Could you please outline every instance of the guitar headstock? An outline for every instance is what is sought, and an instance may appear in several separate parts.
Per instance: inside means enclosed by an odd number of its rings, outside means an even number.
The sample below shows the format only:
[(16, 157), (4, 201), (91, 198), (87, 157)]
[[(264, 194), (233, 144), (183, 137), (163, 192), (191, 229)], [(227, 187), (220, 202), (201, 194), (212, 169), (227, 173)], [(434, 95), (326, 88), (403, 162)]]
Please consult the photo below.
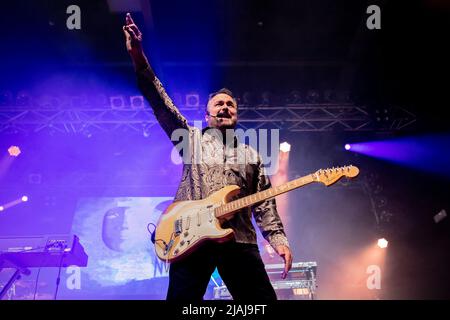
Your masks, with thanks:
[(334, 168), (321, 169), (315, 172), (314, 175), (316, 181), (324, 183), (328, 187), (336, 182), (342, 177), (353, 178), (359, 174), (359, 169), (355, 166), (350, 165), (346, 166)]

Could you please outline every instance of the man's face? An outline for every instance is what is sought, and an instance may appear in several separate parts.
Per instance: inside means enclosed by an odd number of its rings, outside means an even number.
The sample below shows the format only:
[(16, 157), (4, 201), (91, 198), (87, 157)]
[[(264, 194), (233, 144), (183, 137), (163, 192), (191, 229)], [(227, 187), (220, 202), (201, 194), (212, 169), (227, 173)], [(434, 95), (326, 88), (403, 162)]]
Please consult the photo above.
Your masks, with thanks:
[(207, 108), (209, 115), (206, 115), (206, 120), (209, 127), (222, 129), (235, 128), (237, 121), (237, 106), (235, 100), (230, 96), (224, 93), (220, 93), (211, 98), (208, 103)]

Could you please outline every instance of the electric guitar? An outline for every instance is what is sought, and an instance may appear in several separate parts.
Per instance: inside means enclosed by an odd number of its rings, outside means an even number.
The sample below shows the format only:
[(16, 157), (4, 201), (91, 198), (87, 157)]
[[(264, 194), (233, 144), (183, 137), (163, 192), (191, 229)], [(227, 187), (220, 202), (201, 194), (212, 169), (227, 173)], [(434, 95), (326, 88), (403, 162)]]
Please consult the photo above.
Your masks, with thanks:
[(173, 202), (164, 212), (158, 221), (155, 233), (155, 245), (157, 256), (168, 263), (181, 259), (193, 251), (204, 241), (224, 242), (233, 237), (233, 231), (230, 227), (225, 229), (220, 226), (224, 221), (230, 218), (238, 211), (244, 208), (252, 206), (268, 199), (303, 186), (313, 182), (320, 182), (327, 186), (334, 184), (342, 177), (353, 178), (359, 174), (359, 169), (353, 165), (328, 169), (322, 169), (310, 174), (269, 189), (234, 200), (233, 199), (240, 194), (240, 187), (236, 185), (231, 185), (224, 187), (203, 200), (181, 201)]

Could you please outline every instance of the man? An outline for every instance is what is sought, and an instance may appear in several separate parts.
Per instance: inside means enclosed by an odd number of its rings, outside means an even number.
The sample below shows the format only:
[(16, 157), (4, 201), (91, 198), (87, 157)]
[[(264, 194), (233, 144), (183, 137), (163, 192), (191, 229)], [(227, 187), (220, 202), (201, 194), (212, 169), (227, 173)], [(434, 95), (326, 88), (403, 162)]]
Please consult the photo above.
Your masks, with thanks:
[[(154, 73), (142, 49), (142, 34), (133, 21), (130, 14), (126, 15), (126, 23), (123, 29), (126, 39), (126, 46), (134, 65), (140, 90), (149, 102), (158, 121), (170, 138), (175, 130), (186, 129), (190, 151), (195, 154), (195, 147), (202, 150), (202, 159), (199, 163), (183, 154), (184, 161), (182, 179), (174, 201), (202, 199), (228, 185), (240, 185), (243, 196), (270, 188), (270, 182), (264, 171), (261, 161), (255, 150), (246, 145), (238, 143), (237, 139), (225, 139), (230, 130), (235, 128), (237, 121), (237, 104), (230, 90), (224, 89), (212, 94), (208, 102), (205, 118), (207, 122), (207, 128), (203, 130), (189, 126), (164, 89), (161, 83)], [(234, 239), (223, 243), (207, 242), (187, 257), (171, 264), (169, 276), (168, 300), (202, 300), (212, 273), (216, 267), (224, 282), (234, 299), (239, 300), (271, 301), (277, 298), (264, 267), (256, 242), (256, 233), (251, 220), (251, 210), (247, 209), (234, 215), (231, 219), (224, 222), (222, 226), (234, 229)], [(282, 277), (285, 278), (292, 265), (292, 256), (282, 223), (276, 209), (275, 199), (271, 199), (252, 207), (254, 218), (264, 237), (284, 260), (285, 268)], [(247, 162), (236, 164), (237, 155), (243, 155)], [(247, 161), (256, 158), (255, 162)]]

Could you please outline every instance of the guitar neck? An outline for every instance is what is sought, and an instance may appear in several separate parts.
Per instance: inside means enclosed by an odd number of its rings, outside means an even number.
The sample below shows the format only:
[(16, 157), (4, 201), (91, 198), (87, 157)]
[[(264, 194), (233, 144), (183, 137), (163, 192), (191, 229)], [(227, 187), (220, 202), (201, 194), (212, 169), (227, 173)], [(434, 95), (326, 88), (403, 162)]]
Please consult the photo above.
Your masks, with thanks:
[(294, 180), (293, 180), (275, 187), (235, 200), (225, 204), (215, 209), (215, 216), (218, 218), (223, 218), (234, 213), (239, 210), (245, 208), (274, 197), (313, 182), (317, 180), (312, 173), (308, 175)]

